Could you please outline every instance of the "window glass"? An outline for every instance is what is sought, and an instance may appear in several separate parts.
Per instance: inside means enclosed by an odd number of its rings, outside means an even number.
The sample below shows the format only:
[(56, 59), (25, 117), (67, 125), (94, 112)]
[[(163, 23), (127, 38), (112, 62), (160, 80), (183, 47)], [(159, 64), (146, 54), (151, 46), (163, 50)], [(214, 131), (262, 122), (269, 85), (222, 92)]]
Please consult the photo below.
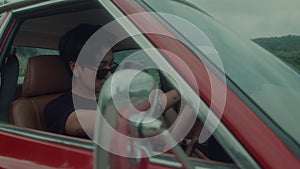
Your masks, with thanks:
[[(147, 63), (143, 63), (143, 60), (146, 60), (144, 59), (149, 57), (146, 57), (146, 53), (140, 49), (132, 49), (130, 50), (126, 50), (120, 51), (113, 53), (114, 57), (114, 62), (116, 62), (118, 64), (122, 64), (123, 61), (126, 62), (142, 63), (143, 65), (147, 65)], [(154, 69), (148, 69), (144, 70), (146, 71), (152, 76), (153, 76), (159, 86), (160, 84), (160, 80), (158, 71)], [(145, 62), (150, 62), (150, 60), (148, 60)], [(125, 59), (128, 58), (130, 59)]]
[(3, 24), (6, 18), (5, 16), (9, 15), (8, 14), (8, 12), (2, 12), (4, 13), (0, 13), (0, 26), (1, 30), (0, 28), (0, 33), (2, 33), (4, 29), (3, 28)]

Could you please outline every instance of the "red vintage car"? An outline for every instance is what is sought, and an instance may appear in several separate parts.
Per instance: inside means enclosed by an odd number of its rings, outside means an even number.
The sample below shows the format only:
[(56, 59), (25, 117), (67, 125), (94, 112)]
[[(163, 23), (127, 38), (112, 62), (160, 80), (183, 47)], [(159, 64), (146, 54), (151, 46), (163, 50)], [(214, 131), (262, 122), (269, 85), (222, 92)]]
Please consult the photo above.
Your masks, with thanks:
[[(289, 169), (300, 168), (300, 130), (297, 124), (300, 119), (300, 75), (274, 56), (252, 42), (239, 37), (222, 26), (203, 10), (185, 1), (167, 0), (163, 1), (151, 0), (54, 0), (49, 1), (27, 0), (8, 3), (0, 6), (0, 62), (1, 70), (0, 107), (0, 168), (119, 168), (141, 168), (156, 169), (179, 168), (239, 168), (252, 169), (256, 168)], [(94, 119), (96, 123), (95, 132), (92, 140), (57, 134), (46, 131), (43, 110), (50, 101), (71, 89), (71, 80), (58, 57), (58, 43), (61, 36), (67, 31), (81, 23), (97, 24), (110, 29), (119, 38), (111, 43), (115, 60), (120, 67), (105, 84), (101, 92), (98, 105), (103, 118)], [(181, 94), (181, 103), (164, 112), (160, 112), (161, 103), (156, 91), (169, 89), (174, 88)], [(131, 113), (126, 104), (133, 102), (141, 106), (149, 101), (153, 104), (136, 108), (139, 112)], [(115, 98), (124, 103), (120, 109), (111, 101)], [(108, 120), (112, 130), (104, 129), (103, 119)], [(111, 42), (107, 37), (96, 42)], [(158, 135), (158, 140), (147, 140)], [(122, 98), (125, 91), (129, 97)], [(122, 89), (125, 84), (132, 87)], [(83, 50), (90, 50), (88, 44)], [(138, 77), (134, 80), (129, 81), (131, 77)], [(149, 97), (154, 90), (154, 97)]]

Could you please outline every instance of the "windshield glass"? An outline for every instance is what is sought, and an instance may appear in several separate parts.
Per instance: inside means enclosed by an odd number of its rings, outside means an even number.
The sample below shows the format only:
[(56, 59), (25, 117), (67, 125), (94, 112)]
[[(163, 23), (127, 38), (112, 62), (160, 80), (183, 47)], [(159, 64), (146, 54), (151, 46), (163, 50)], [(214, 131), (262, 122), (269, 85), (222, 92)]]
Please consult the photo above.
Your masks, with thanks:
[[(299, 144), (300, 140), (300, 130), (295, 127), (298, 123), (300, 116), (299, 110), (300, 110), (300, 75), (280, 60), (259, 46), (248, 40), (240, 38), (210, 17), (199, 10), (181, 2), (175, 1), (165, 1), (145, 0), (148, 6), (157, 12), (161, 12), (171, 14), (185, 19), (193, 24), (203, 32), (207, 36), (214, 46), (220, 58), (227, 76), (230, 79), (244, 92), (273, 120), (287, 133), (295, 139)], [(210, 59), (206, 51), (198, 45), (199, 39), (188, 36), (187, 38), (190, 43), (184, 43), (192, 49), (190, 46), (194, 46), (201, 51)], [(173, 25), (173, 27), (185, 36), (187, 35), (183, 32), (188, 32), (183, 26), (177, 25)], [(190, 11), (185, 13), (181, 11)]]

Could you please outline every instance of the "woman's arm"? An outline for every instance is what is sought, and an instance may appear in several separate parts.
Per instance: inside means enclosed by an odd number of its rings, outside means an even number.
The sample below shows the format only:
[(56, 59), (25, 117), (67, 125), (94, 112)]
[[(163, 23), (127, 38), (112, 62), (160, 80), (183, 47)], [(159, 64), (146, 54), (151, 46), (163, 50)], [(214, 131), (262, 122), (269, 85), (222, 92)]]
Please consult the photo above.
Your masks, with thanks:
[(75, 111), (70, 114), (65, 124), (65, 133), (69, 135), (81, 137), (93, 136), (94, 129), (96, 116), (96, 111), (90, 110), (77, 110), (75, 113)]
[[(96, 115), (96, 111), (90, 110), (76, 110), (76, 113), (75, 111), (70, 114), (65, 124), (65, 133), (69, 135), (75, 136), (82, 137), (92, 136), (94, 131)], [(180, 96), (179, 95), (175, 89), (169, 91), (162, 96), (160, 100), (166, 104), (165, 110), (169, 109), (171, 107), (175, 104), (180, 100)]]
[(167, 110), (179, 101), (181, 98), (177, 91), (174, 89), (171, 90), (167, 92), (163, 95), (160, 97), (160, 101), (163, 102), (160, 104), (164, 105), (164, 103), (166, 103), (165, 110)]

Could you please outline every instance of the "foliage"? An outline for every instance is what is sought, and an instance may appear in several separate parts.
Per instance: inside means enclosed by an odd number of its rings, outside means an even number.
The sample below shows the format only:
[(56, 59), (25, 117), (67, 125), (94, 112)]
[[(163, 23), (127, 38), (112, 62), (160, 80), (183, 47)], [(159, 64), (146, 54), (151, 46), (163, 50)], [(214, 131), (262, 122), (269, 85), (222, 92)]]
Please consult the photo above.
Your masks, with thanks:
[(300, 36), (290, 35), (286, 36), (278, 37), (265, 38), (261, 38), (253, 39), (254, 43), (255, 42), (270, 52), (277, 56), (291, 66), (300, 72)]

